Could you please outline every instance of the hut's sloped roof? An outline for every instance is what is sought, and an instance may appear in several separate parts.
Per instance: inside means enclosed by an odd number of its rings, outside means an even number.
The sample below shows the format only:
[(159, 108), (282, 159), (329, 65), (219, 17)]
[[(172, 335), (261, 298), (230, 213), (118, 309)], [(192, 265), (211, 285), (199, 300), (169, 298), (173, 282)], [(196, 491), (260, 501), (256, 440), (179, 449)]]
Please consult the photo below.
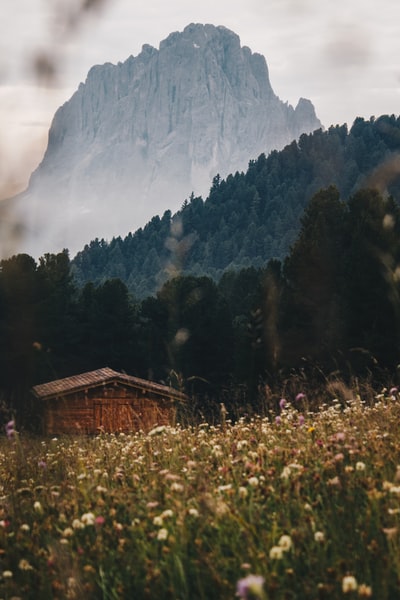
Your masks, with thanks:
[(186, 395), (168, 386), (135, 377), (115, 371), (110, 368), (106, 367), (100, 369), (56, 380), (46, 383), (37, 385), (32, 388), (34, 394), (41, 399), (46, 399), (76, 392), (80, 390), (114, 382), (120, 382), (136, 388), (147, 390), (161, 395), (183, 400), (187, 398)]

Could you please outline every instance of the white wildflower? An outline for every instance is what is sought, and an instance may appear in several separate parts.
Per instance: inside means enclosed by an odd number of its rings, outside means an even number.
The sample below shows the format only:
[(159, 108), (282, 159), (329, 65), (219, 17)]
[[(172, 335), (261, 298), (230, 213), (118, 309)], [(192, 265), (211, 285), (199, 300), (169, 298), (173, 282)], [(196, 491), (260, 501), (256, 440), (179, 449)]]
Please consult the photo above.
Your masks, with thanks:
[(184, 488), (185, 487), (181, 484), (176, 482), (173, 482), (171, 485), (171, 491), (179, 492), (179, 493), (183, 492)]
[(316, 542), (321, 543), (325, 541), (325, 536), (323, 532), (321, 531), (316, 531), (314, 534), (314, 538)]
[(168, 537), (168, 530), (164, 528), (161, 528), (158, 533), (157, 535), (157, 539), (160, 541), (163, 541), (167, 539)]
[(74, 519), (72, 523), (72, 528), (75, 529), (81, 529), (85, 527), (85, 525), (78, 519)]
[(84, 513), (81, 517), (81, 521), (84, 525), (88, 526), (90, 525), (94, 525), (95, 521), (95, 516), (93, 513), (89, 512), (88, 513)]
[(3, 579), (10, 579), (14, 576), (13, 575), (12, 571), (8, 570), (4, 570), (2, 574)]
[(239, 493), (239, 497), (243, 499), (247, 497), (248, 495), (248, 491), (246, 487), (242, 486), (240, 486), (238, 492)]
[(291, 537), (288, 535), (282, 535), (279, 540), (278, 545), (285, 552), (289, 551), (292, 547), (293, 543)]
[(358, 586), (357, 581), (355, 577), (351, 575), (348, 575), (343, 578), (342, 583), (342, 589), (343, 593), (348, 593), (354, 591), (356, 591)]
[(284, 551), (282, 547), (278, 546), (274, 546), (270, 549), (269, 556), (271, 560), (281, 560), (283, 557), (283, 553)]
[(253, 476), (254, 477), (249, 478), (248, 482), (251, 487), (257, 487), (259, 485), (259, 481), (257, 477)]
[(21, 559), (19, 562), (19, 569), (24, 571), (33, 570), (33, 568), (29, 561), (25, 559)]

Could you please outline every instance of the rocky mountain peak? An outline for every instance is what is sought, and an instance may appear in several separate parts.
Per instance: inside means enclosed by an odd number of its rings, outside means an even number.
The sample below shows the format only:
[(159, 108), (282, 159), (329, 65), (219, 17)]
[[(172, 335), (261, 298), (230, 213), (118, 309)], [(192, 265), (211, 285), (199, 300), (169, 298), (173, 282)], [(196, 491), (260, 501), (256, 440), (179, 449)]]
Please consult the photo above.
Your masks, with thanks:
[(239, 36), (225, 27), (191, 23), (181, 32), (173, 32), (155, 48), (145, 43), (139, 55), (116, 65), (108, 63), (91, 67), (86, 80), (55, 114), (49, 134), (48, 146), (43, 160), (31, 178), (28, 189), (13, 202), (26, 222), (27, 251), (35, 255), (68, 247), (72, 254), (95, 237), (123, 235), (142, 226), (153, 216), (167, 209), (176, 210), (192, 192), (206, 196), (217, 172), (223, 177), (232, 172), (246, 169), (249, 161), (262, 153), (281, 148), (304, 132), (310, 132), (321, 126), (310, 101), (301, 98), (296, 108), (282, 102), (272, 91), (265, 57), (241, 46)]

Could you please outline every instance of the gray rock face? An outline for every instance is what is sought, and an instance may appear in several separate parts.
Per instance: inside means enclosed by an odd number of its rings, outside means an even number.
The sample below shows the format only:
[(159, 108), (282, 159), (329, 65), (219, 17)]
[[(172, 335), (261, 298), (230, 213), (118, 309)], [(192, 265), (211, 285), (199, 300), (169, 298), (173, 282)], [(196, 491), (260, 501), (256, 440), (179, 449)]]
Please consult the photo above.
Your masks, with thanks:
[(213, 177), (218, 173), (223, 177), (232, 172), (246, 170), (249, 161), (263, 152), (268, 153), (321, 126), (310, 101), (301, 99), (295, 109), (278, 98), (271, 88), (266, 61), (263, 56), (241, 46), (237, 34), (221, 26), (191, 24), (181, 32), (171, 33), (157, 49), (145, 44), (140, 54), (116, 65), (108, 64), (93, 67), (89, 72), (86, 81), (56, 113), (49, 134), (48, 146), (43, 160), (31, 177), (28, 189), (14, 201), (26, 224), (25, 249), (34, 256), (68, 247), (73, 254), (92, 239), (126, 234), (145, 224), (151, 217), (168, 209), (175, 211), (192, 192), (207, 196)]

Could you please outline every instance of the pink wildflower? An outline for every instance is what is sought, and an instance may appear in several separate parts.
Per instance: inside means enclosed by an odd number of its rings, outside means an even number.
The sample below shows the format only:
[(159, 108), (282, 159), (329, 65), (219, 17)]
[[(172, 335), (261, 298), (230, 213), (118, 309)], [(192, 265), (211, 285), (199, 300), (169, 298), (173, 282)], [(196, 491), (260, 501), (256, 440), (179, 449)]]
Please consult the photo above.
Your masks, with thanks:
[(14, 420), (10, 420), (6, 425), (5, 428), (6, 434), (8, 439), (10, 439), (14, 437), (15, 433), (15, 422)]

